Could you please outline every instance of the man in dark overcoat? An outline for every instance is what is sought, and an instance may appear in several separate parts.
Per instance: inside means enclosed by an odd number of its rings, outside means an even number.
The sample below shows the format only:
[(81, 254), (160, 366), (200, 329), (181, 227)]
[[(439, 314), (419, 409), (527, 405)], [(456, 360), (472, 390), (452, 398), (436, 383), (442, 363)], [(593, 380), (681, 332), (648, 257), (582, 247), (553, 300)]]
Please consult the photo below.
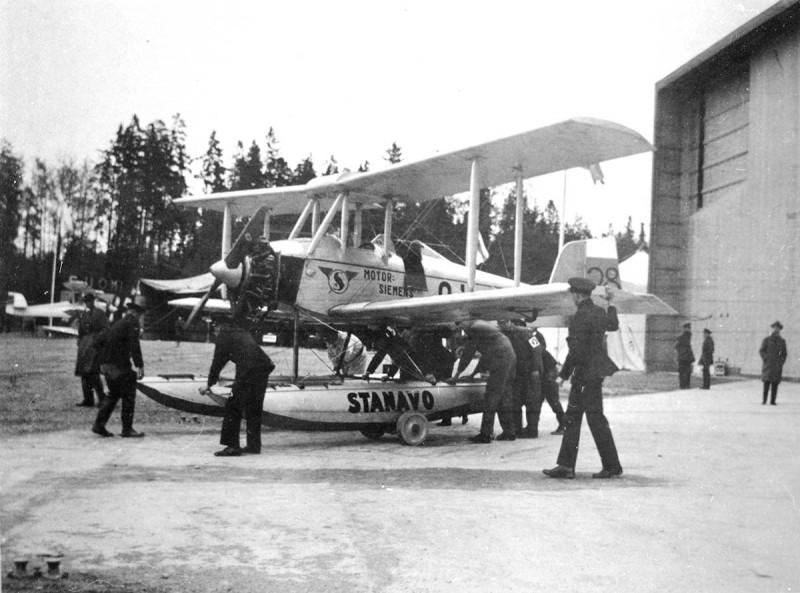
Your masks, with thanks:
[(602, 386), (604, 378), (619, 370), (608, 356), (605, 343), (605, 331), (616, 331), (619, 327), (616, 308), (609, 303), (614, 296), (608, 291), (606, 297), (609, 302), (607, 311), (592, 302), (591, 294), (596, 285), (591, 280), (584, 278), (572, 278), (568, 280), (577, 311), (569, 323), (568, 344), (568, 354), (559, 376), (561, 382), (571, 378), (571, 386), (564, 421), (564, 433), (556, 468), (542, 470), (550, 477), (571, 479), (575, 477), (574, 470), (578, 452), (582, 419), (585, 415), (602, 462), (602, 471), (593, 474), (593, 478), (605, 479), (620, 476), (623, 472), (611, 430), (603, 411)]
[(704, 327), (704, 340), (702, 346), (701, 356), (698, 362), (702, 368), (703, 389), (710, 389), (710, 384), (711, 378), (710, 368), (714, 363), (714, 342), (711, 336), (712, 333), (710, 329)]
[(687, 322), (683, 324), (683, 331), (676, 341), (675, 347), (677, 355), (679, 379), (679, 385), (680, 389), (689, 389), (691, 385), (691, 378), (692, 368), (695, 358), (691, 344), (691, 323)]
[(782, 379), (782, 370), (785, 362), (788, 356), (786, 340), (779, 334), (783, 327), (779, 320), (771, 325), (772, 333), (763, 340), (759, 352), (762, 359), (762, 373), (761, 377), (763, 384), (763, 392), (762, 405), (766, 404), (769, 392), (771, 405), (776, 405), (776, 399), (778, 390), (778, 386)]
[[(270, 358), (256, 342), (251, 333), (230, 319), (224, 319), (220, 324), (213, 357), (207, 380), (207, 387), (199, 389), (201, 393), (208, 393), (213, 385), (218, 382), (221, 370), (230, 361), (237, 367), (231, 394), (226, 403), (221, 432), (220, 443), (226, 447), (214, 453), (215, 456), (226, 457), (240, 456), (243, 452), (251, 454), (260, 454), (262, 445), (261, 438), (261, 425), (264, 399), (269, 377), (275, 366)], [(244, 416), (246, 427), (246, 447), (243, 451), (240, 446), (240, 434), (241, 421)]]
[(81, 377), (81, 381), (83, 400), (75, 405), (86, 407), (94, 407), (94, 393), (96, 393), (98, 407), (102, 405), (105, 397), (105, 393), (100, 373), (99, 354), (97, 344), (98, 337), (108, 330), (110, 324), (107, 315), (102, 311), (95, 307), (95, 295), (88, 291), (83, 297), (86, 309), (81, 315), (78, 322), (78, 347), (75, 371), (75, 375)]
[(107, 438), (114, 435), (106, 429), (106, 425), (118, 401), (121, 400), (121, 419), (122, 429), (121, 436), (127, 438), (142, 438), (144, 434), (133, 429), (133, 421), (135, 409), (136, 381), (144, 376), (144, 366), (139, 337), (140, 331), (139, 318), (145, 310), (139, 304), (127, 303), (125, 314), (112, 324), (102, 344), (100, 359), (100, 368), (104, 375), (108, 386), (108, 395), (98, 412), (91, 432)]

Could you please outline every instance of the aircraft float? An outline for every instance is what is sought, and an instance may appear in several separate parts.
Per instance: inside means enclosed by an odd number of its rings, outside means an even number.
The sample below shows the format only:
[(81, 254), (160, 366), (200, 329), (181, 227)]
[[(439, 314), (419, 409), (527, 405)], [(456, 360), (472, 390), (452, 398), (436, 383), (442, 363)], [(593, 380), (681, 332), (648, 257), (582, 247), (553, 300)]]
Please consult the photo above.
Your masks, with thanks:
[[(651, 150), (652, 146), (635, 131), (612, 122), (578, 117), (553, 125), (422, 160), (397, 164), (383, 171), (338, 174), (316, 178), (303, 185), (228, 192), (178, 199), (177, 205), (223, 211), (223, 259), (209, 267), (213, 282), (204, 297), (194, 300), (187, 326), (221, 286), (230, 300), (226, 307), (237, 316), (289, 316), (295, 320), (295, 336), (301, 323), (310, 321), (353, 331), (384, 326), (407, 327), (451, 327), (477, 319), (539, 319), (539, 325), (563, 326), (575, 309), (566, 280), (574, 275), (592, 278), (598, 286), (593, 296), (601, 305), (608, 286), (613, 286), (614, 302), (620, 313), (673, 315), (677, 312), (653, 295), (628, 293), (620, 289), (616, 246), (613, 238), (569, 242), (560, 252), (549, 283), (531, 286), (520, 282), (522, 243), (522, 180), (572, 167), (582, 167)], [(284, 429), (359, 431), (372, 440), (395, 430), (403, 444), (419, 445), (427, 438), (429, 422), (447, 415), (480, 411), (484, 382), (434, 383), (425, 381), (373, 380), (342, 376), (300, 377), (296, 341), (293, 376), (272, 378), (264, 402), (263, 424)], [(466, 265), (455, 264), (419, 240), (396, 245), (392, 238), (393, 208), (400, 202), (423, 202), (469, 191)], [(516, 182), (518, 195), (514, 280), (476, 270), (478, 243), (478, 199), (481, 188)], [(140, 391), (164, 405), (192, 413), (220, 416), (231, 385), (215, 386), (212, 399), (197, 392), (206, 385), (206, 377), (180, 374), (146, 377), (137, 384)], [(269, 215), (296, 213), (299, 217), (287, 240), (269, 241)], [(384, 231), (370, 241), (362, 241), (362, 212), (369, 207), (383, 209)], [(231, 244), (231, 224), (234, 217), (252, 217), (238, 239)], [(311, 237), (299, 236), (311, 217)], [(338, 237), (329, 233), (338, 218)], [(189, 306), (183, 298), (176, 305)]]

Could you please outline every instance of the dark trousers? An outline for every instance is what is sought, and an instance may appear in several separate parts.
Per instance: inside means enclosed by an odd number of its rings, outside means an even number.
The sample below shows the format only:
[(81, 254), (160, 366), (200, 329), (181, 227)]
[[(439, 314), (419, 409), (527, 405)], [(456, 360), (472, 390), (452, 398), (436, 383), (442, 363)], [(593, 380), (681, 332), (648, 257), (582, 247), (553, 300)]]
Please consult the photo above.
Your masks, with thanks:
[(692, 362), (679, 362), (679, 387), (682, 389), (687, 389), (691, 387)]
[(515, 433), (518, 434), (523, 430), (523, 417), (522, 408), (525, 407), (525, 416), (528, 426), (535, 430), (538, 425), (538, 409), (541, 405), (541, 383), (538, 372), (525, 372), (521, 373), (517, 373), (513, 382), (513, 400), (514, 414), (513, 414)]
[(763, 399), (762, 404), (766, 404), (767, 402), (768, 395), (770, 395), (770, 404), (776, 404), (776, 400), (778, 389), (778, 382), (763, 382)]
[(502, 430), (516, 435), (513, 409), (512, 382), (515, 371), (515, 360), (509, 361), (499, 361), (490, 368), (484, 396), (482, 420), (480, 430), (481, 435), (492, 437), (495, 418), (498, 414)]
[(133, 428), (133, 421), (135, 408), (136, 386), (136, 371), (130, 370), (121, 373), (115, 380), (106, 374), (106, 382), (108, 386), (108, 393), (98, 411), (95, 423), (96, 427), (105, 427), (119, 400), (121, 400), (121, 421), (123, 433), (130, 432)]
[[(556, 417), (558, 424), (558, 428), (563, 428), (565, 414), (559, 396), (559, 389), (558, 384), (554, 381), (546, 380), (542, 382), (541, 391), (541, 396), (535, 409), (535, 423), (532, 428), (537, 429), (543, 403), (546, 401)], [(529, 426), (532, 424), (529, 419)]]
[(221, 432), (220, 444), (236, 449), (240, 449), (240, 439), (239, 435), (242, 417), (245, 419), (247, 448), (257, 452), (261, 451), (261, 424), (263, 408), (263, 402), (267, 385), (267, 378), (262, 379), (264, 380), (251, 382), (238, 381), (234, 383), (231, 396), (226, 403)]
[(584, 381), (577, 381), (573, 378), (566, 412), (564, 418), (564, 434), (557, 463), (563, 467), (575, 468), (579, 445), (583, 415), (585, 415), (599, 454), (601, 458), (603, 469), (617, 470), (621, 467), (611, 429), (603, 411), (602, 388), (603, 379), (596, 379)]
[(89, 405), (94, 405), (94, 393), (97, 394), (98, 405), (102, 403), (105, 397), (105, 393), (101, 377), (99, 373), (86, 373), (81, 376), (81, 382), (83, 398), (83, 403)]
[(710, 364), (703, 364), (702, 367), (703, 389), (710, 389), (711, 377), (710, 368)]

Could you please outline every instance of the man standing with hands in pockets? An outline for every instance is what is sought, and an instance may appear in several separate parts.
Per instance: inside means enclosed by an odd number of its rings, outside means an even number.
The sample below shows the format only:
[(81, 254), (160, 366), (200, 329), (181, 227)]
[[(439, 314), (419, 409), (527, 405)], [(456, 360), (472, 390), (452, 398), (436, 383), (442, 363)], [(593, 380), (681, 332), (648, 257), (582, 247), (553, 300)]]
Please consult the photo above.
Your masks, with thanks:
[(556, 468), (542, 470), (546, 475), (553, 478), (574, 479), (583, 415), (585, 415), (602, 461), (602, 471), (592, 474), (593, 478), (604, 479), (618, 476), (623, 473), (610, 427), (603, 412), (602, 389), (603, 379), (619, 370), (607, 355), (605, 340), (605, 331), (617, 331), (619, 325), (616, 308), (610, 305), (613, 295), (607, 288), (606, 297), (609, 303), (607, 312), (592, 302), (591, 294), (596, 285), (590, 279), (575, 277), (568, 281), (577, 310), (569, 324), (568, 343), (568, 354), (559, 376), (559, 383), (571, 378), (571, 386), (567, 408), (564, 418), (564, 433)]

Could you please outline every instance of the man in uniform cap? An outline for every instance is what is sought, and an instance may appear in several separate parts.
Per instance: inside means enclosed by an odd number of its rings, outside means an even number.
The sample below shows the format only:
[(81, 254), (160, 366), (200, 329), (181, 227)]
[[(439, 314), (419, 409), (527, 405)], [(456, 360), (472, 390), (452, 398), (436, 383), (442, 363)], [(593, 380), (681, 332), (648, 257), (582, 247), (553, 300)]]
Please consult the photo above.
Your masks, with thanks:
[(99, 338), (109, 327), (109, 322), (105, 313), (95, 307), (95, 295), (91, 292), (87, 292), (83, 297), (86, 309), (81, 315), (78, 322), (78, 348), (75, 371), (75, 375), (81, 377), (82, 393), (83, 397), (82, 402), (75, 405), (87, 407), (94, 407), (94, 393), (96, 393), (98, 407), (102, 404), (105, 397), (105, 393), (100, 373), (97, 342)]
[(702, 367), (702, 372), (703, 382), (702, 389), (710, 389), (710, 366), (713, 365), (714, 353), (714, 342), (711, 337), (712, 331), (707, 328), (703, 328), (704, 340), (702, 346), (701, 356), (698, 362)]
[[(104, 342), (100, 358), (100, 368), (105, 376), (109, 392), (97, 415), (92, 432), (104, 437), (112, 437), (113, 433), (109, 432), (105, 426), (114, 410), (118, 400), (122, 400), (121, 420), (122, 426), (121, 436), (128, 438), (141, 438), (144, 434), (133, 429), (136, 391), (136, 381), (144, 376), (144, 367), (139, 338), (140, 329), (139, 317), (146, 309), (134, 303), (128, 303), (124, 316), (113, 323)], [(130, 359), (137, 368), (134, 372)]]
[(568, 344), (568, 354), (559, 376), (560, 382), (572, 378), (567, 408), (564, 418), (564, 433), (556, 468), (542, 470), (548, 477), (573, 479), (579, 444), (582, 420), (584, 413), (602, 461), (602, 471), (593, 474), (593, 478), (605, 479), (621, 475), (623, 471), (618, 456), (610, 426), (603, 412), (602, 391), (603, 379), (619, 370), (606, 353), (605, 332), (618, 330), (617, 309), (610, 304), (613, 294), (607, 290), (606, 297), (609, 303), (607, 312), (592, 302), (591, 294), (596, 285), (586, 278), (571, 278), (568, 282), (577, 310), (569, 323)]

